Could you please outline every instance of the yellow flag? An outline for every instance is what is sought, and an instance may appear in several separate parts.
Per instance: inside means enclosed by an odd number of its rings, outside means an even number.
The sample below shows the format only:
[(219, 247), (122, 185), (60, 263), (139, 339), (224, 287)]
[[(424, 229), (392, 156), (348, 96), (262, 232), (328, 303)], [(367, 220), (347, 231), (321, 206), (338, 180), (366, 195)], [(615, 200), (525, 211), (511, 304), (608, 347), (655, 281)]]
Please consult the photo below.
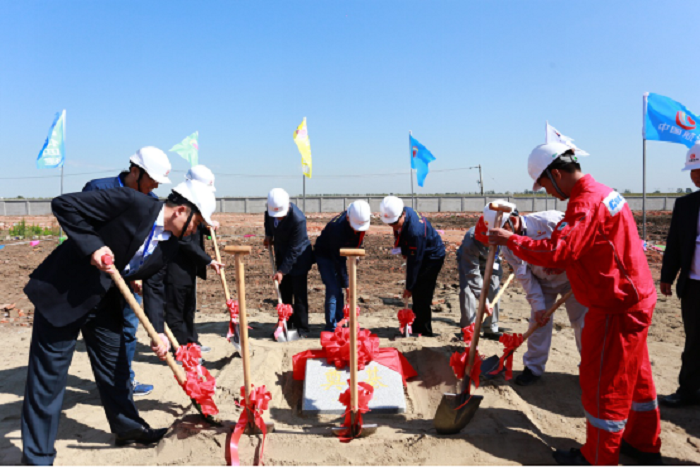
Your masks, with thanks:
[(312, 160), (309, 137), (306, 122), (306, 117), (304, 117), (303, 121), (297, 128), (294, 133), (293, 138), (302, 156), (302, 164), (303, 174), (308, 178), (312, 178)]

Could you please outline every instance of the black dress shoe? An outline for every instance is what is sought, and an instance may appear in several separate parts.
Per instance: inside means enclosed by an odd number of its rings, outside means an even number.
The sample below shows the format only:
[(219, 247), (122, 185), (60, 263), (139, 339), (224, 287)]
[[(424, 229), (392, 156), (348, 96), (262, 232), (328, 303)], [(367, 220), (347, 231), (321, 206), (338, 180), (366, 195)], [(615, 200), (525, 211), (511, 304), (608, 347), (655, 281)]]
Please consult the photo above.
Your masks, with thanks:
[(556, 462), (560, 465), (591, 465), (581, 453), (580, 449), (572, 448), (568, 451), (558, 449), (553, 452), (553, 456)]
[(620, 446), (620, 452), (623, 454), (633, 458), (639, 465), (663, 465), (662, 459), (660, 453), (649, 453), (641, 451), (627, 443), (623, 438)]
[(118, 447), (135, 443), (146, 445), (155, 443), (161, 440), (167, 431), (167, 428), (155, 429), (148, 427), (143, 427), (120, 434), (117, 434), (115, 443)]
[(535, 374), (527, 367), (525, 367), (524, 371), (519, 375), (515, 379), (515, 383), (521, 386), (528, 386), (538, 381), (542, 377)]
[(664, 406), (674, 408), (696, 405), (700, 404), (700, 398), (696, 397), (690, 397), (683, 395), (677, 391), (678, 392), (665, 396), (659, 396), (659, 403)]

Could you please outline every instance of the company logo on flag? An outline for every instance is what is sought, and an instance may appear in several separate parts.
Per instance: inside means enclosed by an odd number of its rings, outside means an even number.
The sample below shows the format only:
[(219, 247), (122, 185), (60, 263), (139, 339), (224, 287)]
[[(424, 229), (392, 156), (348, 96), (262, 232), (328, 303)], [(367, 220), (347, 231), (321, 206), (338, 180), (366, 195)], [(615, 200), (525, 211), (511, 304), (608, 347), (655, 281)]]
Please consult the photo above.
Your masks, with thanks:
[(409, 140), (411, 152), (411, 168), (416, 170), (417, 181), (419, 186), (423, 187), (425, 179), (429, 171), (428, 164), (436, 159), (428, 149), (411, 136), (409, 136)]
[(50, 127), (49, 134), (37, 158), (37, 169), (48, 168), (58, 168), (63, 166), (65, 158), (65, 146), (64, 142), (65, 136), (65, 121), (66, 111), (64, 110), (56, 114), (54, 121)]
[(197, 131), (186, 138), (181, 142), (172, 147), (169, 151), (175, 152), (189, 162), (191, 167), (198, 165), (198, 153), (199, 149), (198, 142), (198, 131)]
[(667, 97), (656, 94), (650, 93), (647, 99), (646, 114), (644, 120), (644, 138), (648, 140), (664, 141), (683, 144), (688, 147), (692, 147), (694, 143), (700, 139), (700, 132), (696, 122), (700, 121), (699, 117), (691, 112), (682, 104)]
[(308, 135), (308, 131), (306, 123), (306, 117), (304, 117), (303, 121), (297, 128), (294, 133), (293, 138), (302, 157), (302, 166), (303, 174), (308, 178), (312, 178), (312, 161), (309, 136)]

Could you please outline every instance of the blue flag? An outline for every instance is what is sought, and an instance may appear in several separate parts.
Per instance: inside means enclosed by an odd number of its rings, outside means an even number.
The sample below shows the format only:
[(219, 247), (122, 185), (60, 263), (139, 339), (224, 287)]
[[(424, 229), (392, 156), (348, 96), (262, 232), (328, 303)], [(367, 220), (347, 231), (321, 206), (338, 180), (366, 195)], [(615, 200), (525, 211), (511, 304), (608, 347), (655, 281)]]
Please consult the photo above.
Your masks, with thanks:
[(436, 159), (428, 149), (411, 136), (409, 137), (411, 160), (411, 168), (417, 170), (417, 181), (419, 186), (423, 188), (424, 181), (429, 171), (428, 164)]
[(57, 113), (46, 140), (37, 158), (37, 169), (48, 168), (58, 168), (63, 166), (65, 158), (65, 147), (64, 143), (65, 131), (65, 117), (66, 113), (64, 109), (63, 112)]
[(647, 105), (644, 126), (644, 139), (664, 141), (683, 144), (688, 147), (692, 147), (696, 140), (700, 140), (700, 130), (698, 126), (700, 119), (681, 104), (667, 97), (651, 93), (647, 97)]

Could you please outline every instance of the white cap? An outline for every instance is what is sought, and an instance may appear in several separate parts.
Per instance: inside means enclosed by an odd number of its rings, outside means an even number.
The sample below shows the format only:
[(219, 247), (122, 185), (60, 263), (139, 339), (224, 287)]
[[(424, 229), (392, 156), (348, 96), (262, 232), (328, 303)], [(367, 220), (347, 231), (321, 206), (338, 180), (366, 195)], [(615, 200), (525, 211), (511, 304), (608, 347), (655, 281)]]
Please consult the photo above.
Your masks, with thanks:
[(199, 211), (205, 222), (209, 225), (214, 224), (211, 217), (216, 208), (216, 200), (213, 191), (205, 184), (195, 180), (186, 180), (172, 189), (173, 192), (177, 193), (195, 205)]
[(387, 224), (391, 224), (397, 221), (403, 212), (404, 206), (404, 202), (400, 198), (393, 196), (386, 196), (382, 201), (380, 205), (380, 215), (383, 222)]
[[(490, 202), (484, 207), (483, 214), (484, 222), (488, 230), (496, 228), (495, 224), (497, 212), (490, 209)], [(516, 205), (505, 200), (501, 199), (498, 199), (491, 202), (501, 206), (509, 206), (512, 210), (512, 211), (516, 209)], [(497, 228), (502, 228), (512, 213), (502, 212), (501, 225)]]
[(533, 190), (537, 191), (543, 187), (537, 183), (537, 181), (548, 166), (561, 155), (568, 151), (574, 151), (570, 147), (564, 144), (556, 142), (549, 142), (551, 143), (542, 144), (533, 149), (528, 159), (528, 172), (533, 181)]
[(700, 140), (698, 140), (688, 151), (687, 153), (685, 166), (681, 171), (686, 171), (691, 170), (700, 169)]
[(214, 193), (216, 190), (214, 185), (215, 181), (215, 177), (211, 170), (205, 166), (200, 164), (190, 168), (187, 172), (185, 176), (185, 180), (195, 180), (200, 182), (208, 186)]
[(347, 216), (353, 229), (357, 231), (366, 231), (369, 229), (370, 223), (371, 212), (369, 204), (365, 201), (361, 200), (357, 200), (350, 204), (347, 210)]
[(288, 194), (283, 188), (274, 188), (269, 193), (267, 203), (269, 215), (274, 218), (282, 217), (287, 215), (290, 205), (290, 199)]
[(155, 147), (150, 146), (139, 149), (136, 153), (130, 157), (130, 161), (134, 164), (144, 169), (153, 180), (160, 184), (169, 184), (171, 182), (168, 176), (171, 170), (171, 165), (167, 156), (163, 151)]

